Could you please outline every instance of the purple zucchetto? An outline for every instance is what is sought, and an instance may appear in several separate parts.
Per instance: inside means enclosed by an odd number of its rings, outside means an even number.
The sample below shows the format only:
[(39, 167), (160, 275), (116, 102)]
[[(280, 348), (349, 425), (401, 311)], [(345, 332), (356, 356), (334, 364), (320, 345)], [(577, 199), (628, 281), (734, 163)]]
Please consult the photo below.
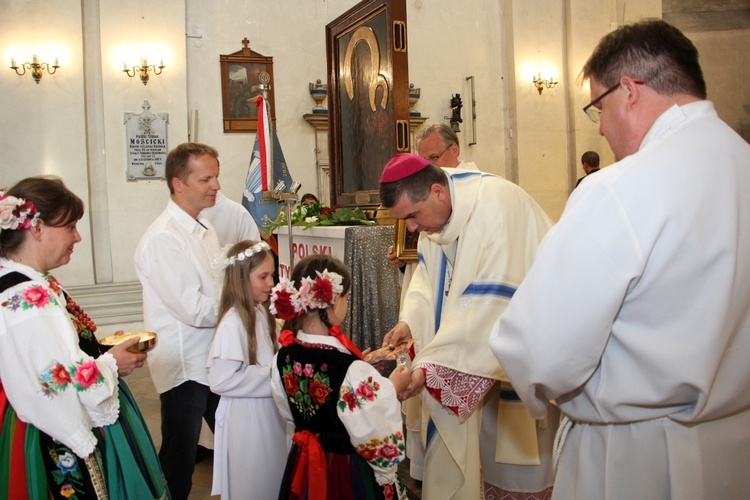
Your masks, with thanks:
[(400, 153), (393, 156), (384, 168), (380, 179), (380, 183), (385, 183), (396, 182), (424, 169), (430, 164), (429, 160), (417, 155), (408, 153)]

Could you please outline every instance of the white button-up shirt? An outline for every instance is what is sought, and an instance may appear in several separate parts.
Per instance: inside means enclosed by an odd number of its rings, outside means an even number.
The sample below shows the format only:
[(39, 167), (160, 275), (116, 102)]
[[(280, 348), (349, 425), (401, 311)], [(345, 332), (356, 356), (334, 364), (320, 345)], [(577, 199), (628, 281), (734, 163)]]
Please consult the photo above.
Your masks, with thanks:
[(217, 192), (215, 206), (206, 208), (200, 214), (210, 220), (217, 234), (221, 246), (230, 245), (242, 240), (252, 240), (257, 242), (261, 239), (258, 227), (250, 214), (243, 205), (228, 198), (220, 192)]
[(197, 221), (170, 199), (165, 210), (152, 224), (141, 239), (135, 253), (136, 272), (143, 286), (143, 308), (145, 329), (158, 333), (157, 346), (149, 353), (148, 366), (157, 392), (163, 393), (190, 379), (208, 386), (206, 363), (207, 353), (217, 322), (217, 300), (219, 288), (219, 273), (213, 269), (220, 255), (219, 243), (215, 232), (209, 221), (200, 215)]

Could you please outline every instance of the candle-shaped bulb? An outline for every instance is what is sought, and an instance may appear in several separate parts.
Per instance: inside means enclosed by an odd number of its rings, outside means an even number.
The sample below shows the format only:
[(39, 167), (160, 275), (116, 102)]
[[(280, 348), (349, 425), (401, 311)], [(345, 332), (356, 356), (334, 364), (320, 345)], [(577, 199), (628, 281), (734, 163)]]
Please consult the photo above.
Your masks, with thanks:
[(54, 65), (55, 67), (59, 66), (58, 62), (58, 58), (56, 57), (55, 56)]
[(11, 58), (11, 66), (12, 68), (16, 68), (17, 67), (16, 62), (17, 61), (13, 58)]
[(38, 64), (38, 57), (35, 53), (33, 56), (33, 64)]
[(123, 71), (128, 71), (129, 69), (126, 62), (123, 62)]

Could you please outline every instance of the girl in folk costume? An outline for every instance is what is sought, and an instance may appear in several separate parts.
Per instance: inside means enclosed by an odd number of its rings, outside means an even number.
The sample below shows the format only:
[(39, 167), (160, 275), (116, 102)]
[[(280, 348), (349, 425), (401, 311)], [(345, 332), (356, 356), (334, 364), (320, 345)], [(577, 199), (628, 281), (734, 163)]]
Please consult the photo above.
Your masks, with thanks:
[(279, 495), (280, 499), (317, 499), (406, 498), (403, 486), (397, 475), (397, 465), (405, 457), (400, 404), (396, 395), (408, 385), (410, 379), (409, 370), (401, 365), (391, 374), (390, 380), (382, 376), (369, 364), (361, 360), (362, 354), (339, 329), (346, 316), (348, 295), (351, 284), (350, 275), (342, 261), (327, 255), (311, 255), (299, 261), (292, 271), (292, 281), (282, 280), (271, 293), (271, 311), (286, 322), (280, 341), (282, 345), (272, 366), (273, 393), (278, 407), (285, 419), (295, 424), (295, 433)]
[(219, 323), (210, 349), (208, 362), (209, 372), (208, 377), (211, 390), (221, 396), (216, 415), (213, 482), (212, 493), (226, 499), (256, 498), (261, 499), (273, 498), (277, 495), (289, 446), (286, 423), (280, 416), (271, 395), (270, 364), (277, 349), (275, 320), (266, 307), (274, 282), (274, 260), (267, 243), (244, 240), (231, 246), (224, 261), (225, 271), (219, 310)]
[(75, 245), (82, 240), (75, 226), (84, 212), (83, 202), (57, 178), (33, 177), (22, 180), (6, 192), (0, 191), (0, 498), (155, 499), (169, 497), (154, 445), (133, 397), (120, 377), (143, 365), (147, 354), (127, 351), (141, 339), (133, 338), (122, 342), (103, 354), (94, 335), (95, 325), (49, 272), (69, 262)]

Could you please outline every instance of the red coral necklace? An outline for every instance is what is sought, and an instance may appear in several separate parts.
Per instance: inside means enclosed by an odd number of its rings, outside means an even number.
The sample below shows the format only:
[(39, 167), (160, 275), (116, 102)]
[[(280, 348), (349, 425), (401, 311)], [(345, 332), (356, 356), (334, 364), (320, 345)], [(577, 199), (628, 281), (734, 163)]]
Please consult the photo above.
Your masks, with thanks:
[(80, 334), (83, 328), (88, 329), (91, 333), (95, 332), (97, 328), (95, 324), (88, 314), (69, 296), (66, 293), (66, 309), (74, 318), (78, 333)]

